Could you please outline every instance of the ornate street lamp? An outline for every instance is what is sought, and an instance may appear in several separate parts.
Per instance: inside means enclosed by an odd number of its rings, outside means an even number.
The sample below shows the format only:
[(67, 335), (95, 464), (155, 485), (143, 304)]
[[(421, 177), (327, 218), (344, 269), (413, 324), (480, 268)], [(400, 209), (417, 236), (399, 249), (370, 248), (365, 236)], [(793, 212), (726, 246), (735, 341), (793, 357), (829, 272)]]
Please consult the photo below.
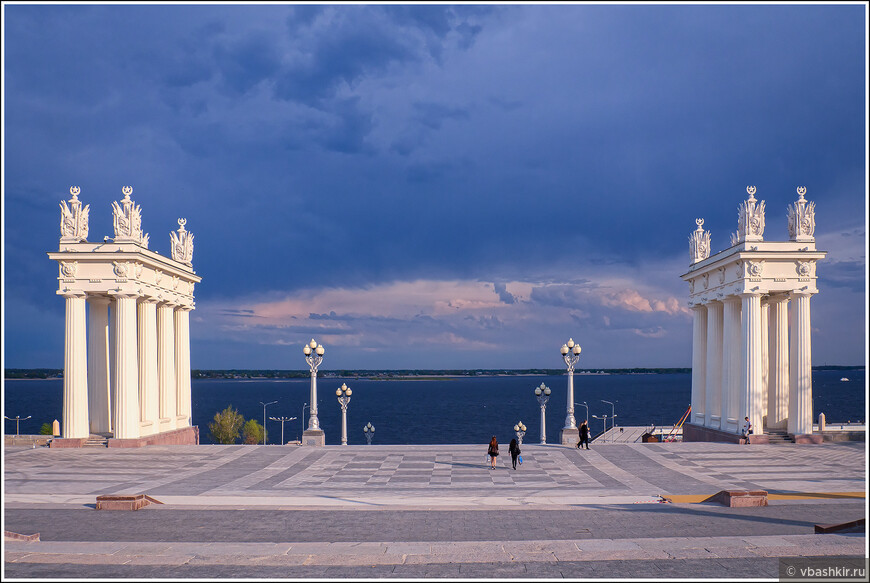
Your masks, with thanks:
[(541, 436), (540, 443), (545, 446), (546, 442), (546, 429), (545, 412), (551, 389), (543, 383), (538, 387), (536, 387), (534, 391), (541, 409)]
[(578, 438), (579, 433), (574, 415), (574, 400), (573, 381), (574, 367), (578, 360), (581, 350), (580, 346), (573, 341), (573, 339), (569, 339), (569, 341), (561, 347), (560, 352), (567, 366), (568, 378), (567, 413), (565, 424), (561, 432), (560, 440), (563, 445), (574, 443)]
[(336, 391), (336, 393), (342, 412), (342, 422), (341, 445), (347, 445), (347, 430), (346, 417), (347, 407), (351, 399), (352, 390), (343, 383)]
[(274, 417), (269, 417), (270, 420), (277, 421), (281, 421), (281, 445), (285, 445), (284, 438), (284, 423), (297, 419), (296, 417), (285, 417), (283, 416), (278, 418)]
[(375, 430), (375, 428), (369, 421), (366, 426), (364, 426), (363, 430), (367, 441), (367, 445), (371, 445), (372, 440)]
[(516, 434), (518, 442), (518, 446), (522, 446), (522, 439), (526, 432), (526, 426), (520, 421), (513, 427)]
[(610, 418), (611, 420), (611, 428), (615, 428), (615, 424), (614, 421), (616, 416), (615, 413), (615, 407), (614, 403), (609, 401), (603, 400), (600, 401), (603, 402), (607, 404), (611, 404), (612, 409), (612, 413)]
[[(318, 445), (325, 445), (325, 437), (323, 432), (320, 427), (317, 412), (317, 389), (316, 384), (317, 368), (322, 362), (325, 349), (313, 339), (303, 347), (303, 352), (305, 356), (305, 360), (310, 368), (311, 379), (310, 398), (310, 416), (307, 430), (303, 432), (303, 444)], [(306, 436), (313, 439), (306, 440)]]

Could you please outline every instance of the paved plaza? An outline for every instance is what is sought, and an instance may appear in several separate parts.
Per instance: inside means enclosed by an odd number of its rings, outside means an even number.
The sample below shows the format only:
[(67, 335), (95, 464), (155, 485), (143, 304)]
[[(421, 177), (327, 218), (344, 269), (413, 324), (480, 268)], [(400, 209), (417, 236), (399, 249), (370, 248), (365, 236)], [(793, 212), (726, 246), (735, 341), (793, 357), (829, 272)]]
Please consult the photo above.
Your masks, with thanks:
[[(513, 471), (505, 455), (493, 471), (485, 458), (486, 445), (366, 446), (165, 446), (123, 450), (89, 449), (5, 448), (4, 529), (21, 534), (40, 533), (39, 542), (5, 540), (4, 564), (6, 578), (77, 577), (303, 578), (308, 577), (599, 578), (778, 577), (780, 557), (867, 557), (866, 533), (815, 534), (814, 525), (846, 522), (866, 517), (866, 456), (864, 443), (828, 443), (820, 445), (737, 445), (713, 443), (597, 444), (589, 451), (559, 446), (523, 445), (523, 464)], [(763, 489), (770, 493), (769, 507), (730, 508), (698, 501), (723, 489)], [(146, 494), (162, 502), (135, 512), (93, 510), (96, 496), (103, 494)]]

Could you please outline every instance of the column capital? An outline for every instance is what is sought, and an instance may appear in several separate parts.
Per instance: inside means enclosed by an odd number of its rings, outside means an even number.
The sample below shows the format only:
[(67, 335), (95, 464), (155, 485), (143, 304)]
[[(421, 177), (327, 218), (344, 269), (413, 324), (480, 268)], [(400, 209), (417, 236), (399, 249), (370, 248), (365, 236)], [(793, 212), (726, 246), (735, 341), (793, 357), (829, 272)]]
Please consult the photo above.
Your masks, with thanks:
[(194, 309), (192, 306), (184, 305), (176, 305), (175, 307), (176, 311), (190, 312)]
[(107, 291), (108, 295), (116, 299), (135, 299), (141, 297), (139, 293), (137, 292), (115, 290), (113, 291)]
[(760, 299), (761, 297), (765, 295), (764, 293), (756, 291), (744, 291), (737, 294), (740, 298), (747, 298), (756, 297)]
[[(746, 294), (742, 294), (728, 295), (721, 299), (722, 303), (738, 302), (742, 301), (742, 296)], [(761, 295), (759, 294), (750, 294), (753, 295)]]
[(155, 300), (159, 308), (160, 307), (166, 307), (175, 308), (179, 305), (171, 299), (165, 299), (159, 296)]
[(801, 290), (793, 290), (789, 292), (789, 297), (800, 296), (806, 296), (808, 297), (819, 293), (815, 290), (803, 289)]
[(60, 290), (56, 292), (58, 296), (59, 295), (65, 298), (84, 298), (88, 295), (85, 291), (81, 290), (77, 290), (63, 289), (65, 290)]
[(157, 304), (159, 300), (156, 297), (148, 295), (142, 295), (138, 297), (139, 304), (140, 303), (153, 304)]

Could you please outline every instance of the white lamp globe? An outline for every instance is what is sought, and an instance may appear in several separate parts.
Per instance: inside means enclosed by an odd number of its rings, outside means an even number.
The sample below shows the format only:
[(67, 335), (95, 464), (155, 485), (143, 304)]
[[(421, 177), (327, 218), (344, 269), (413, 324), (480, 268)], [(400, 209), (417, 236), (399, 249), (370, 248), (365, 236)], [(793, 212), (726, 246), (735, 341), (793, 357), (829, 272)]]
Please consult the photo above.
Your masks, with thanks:
[(517, 425), (514, 426), (514, 431), (519, 431), (519, 426)]
[(318, 345), (316, 349), (316, 352), (318, 356), (323, 356), (325, 349), (320, 345)]
[(551, 389), (549, 387), (545, 387), (544, 392), (545, 395), (550, 395), (551, 393)]
[(567, 345), (568, 348), (573, 348), (573, 347), (575, 344), (573, 340), (569, 338)]
[(309, 343), (310, 348), (312, 349), (316, 348), (317, 344), (317, 343), (313, 338)]
[(560, 350), (563, 355), (567, 355), (569, 351), (569, 347), (568, 349), (567, 345), (563, 345)]
[(303, 353), (307, 356), (311, 354), (311, 348), (306, 344), (303, 349)]
[(581, 347), (579, 345), (575, 345), (573, 348), (573, 352), (575, 355), (579, 355), (581, 351)]
[(336, 395), (340, 397), (342, 395), (342, 391), (339, 387), (339, 389), (336, 389)]
[(539, 396), (543, 393), (542, 392), (540, 388), (536, 388), (534, 392), (535, 392), (535, 395)]
[(349, 388), (346, 389), (346, 394), (347, 396), (351, 396), (352, 394), (352, 390)]

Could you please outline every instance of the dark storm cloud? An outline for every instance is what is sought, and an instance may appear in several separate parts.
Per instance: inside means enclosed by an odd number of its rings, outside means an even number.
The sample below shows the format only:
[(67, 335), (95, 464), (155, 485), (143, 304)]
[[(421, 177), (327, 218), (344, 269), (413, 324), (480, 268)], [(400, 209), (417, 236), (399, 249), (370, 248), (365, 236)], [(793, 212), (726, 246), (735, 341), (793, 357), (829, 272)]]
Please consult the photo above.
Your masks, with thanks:
[[(497, 283), (492, 288), (501, 305), (568, 310), (585, 322), (656, 335), (668, 311), (637, 312), (636, 331), (616, 307), (603, 305), (594, 293), (544, 285), (597, 280), (617, 270), (634, 283), (659, 282), (643, 299), (662, 301), (686, 292), (676, 274), (651, 273), (650, 266), (687, 256), (686, 239), (697, 217), (705, 217), (716, 250), (726, 248), (747, 184), (755, 184), (769, 208), (767, 239), (785, 239), (784, 208), (795, 199), (794, 186), (806, 184), (819, 212), (818, 234), (850, 233), (818, 268), (820, 288), (837, 288), (837, 303), (847, 312), (863, 313), (865, 232), (857, 229), (865, 215), (865, 6), (705, 6), (647, 5), (449, 6), (271, 5), (4, 5), (4, 230), (7, 312), (38, 314), (34, 320), (56, 323), (51, 338), (62, 336), (63, 305), (54, 294), (57, 270), (43, 254), (58, 244), (58, 203), (76, 183), (91, 211), (91, 239), (111, 233), (111, 201), (120, 199), (120, 185), (132, 183), (154, 251), (168, 254), (168, 234), (182, 215), (198, 239), (193, 265), (205, 279), (197, 289), (198, 305), (276, 291), (423, 279), (533, 283), (528, 306)], [(7, 324), (7, 359), (36, 351), (21, 322)], [(461, 335), (463, 322), (477, 327), (480, 320), (459, 320), (429, 330)], [(813, 302), (824, 307), (829, 297), (822, 293)]]

